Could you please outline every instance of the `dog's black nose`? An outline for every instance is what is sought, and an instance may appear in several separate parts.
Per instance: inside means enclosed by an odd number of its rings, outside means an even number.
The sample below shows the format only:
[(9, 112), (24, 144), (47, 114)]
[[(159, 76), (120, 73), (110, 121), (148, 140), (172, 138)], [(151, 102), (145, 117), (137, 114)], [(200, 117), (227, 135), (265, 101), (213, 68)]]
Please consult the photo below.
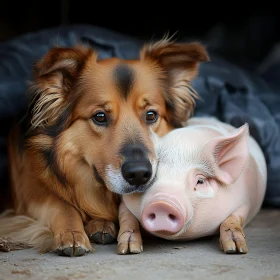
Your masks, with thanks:
[(142, 185), (148, 182), (151, 177), (152, 173), (152, 166), (150, 162), (148, 161), (143, 162), (139, 162), (135, 161), (135, 162), (130, 161), (123, 164), (122, 169), (122, 174), (125, 180), (131, 185), (135, 185), (137, 186)]

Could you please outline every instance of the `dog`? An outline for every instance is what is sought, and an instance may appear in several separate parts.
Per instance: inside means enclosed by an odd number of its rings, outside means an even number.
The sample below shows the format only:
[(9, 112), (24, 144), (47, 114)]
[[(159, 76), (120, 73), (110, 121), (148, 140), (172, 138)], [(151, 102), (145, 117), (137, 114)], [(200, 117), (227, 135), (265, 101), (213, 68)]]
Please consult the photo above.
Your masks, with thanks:
[[(156, 174), (157, 161), (150, 135), (151, 130), (161, 136), (182, 125), (192, 114), (198, 95), (190, 83), (197, 75), (200, 63), (209, 60), (206, 49), (200, 42), (178, 43), (165, 38), (155, 43), (144, 44), (140, 51), (139, 59), (131, 60), (123, 60), (118, 58), (98, 59), (98, 53), (88, 46), (78, 45), (71, 47), (53, 47), (33, 67), (33, 77), (28, 90), (29, 105), (25, 117), (11, 129), (8, 142), (9, 171), (13, 201), (13, 210), (2, 214), (0, 221), (0, 236), (7, 236), (36, 248), (41, 252), (53, 251), (66, 256), (80, 256), (94, 250), (92, 243), (109, 244), (117, 238), (119, 205), (121, 194), (146, 191), (153, 182)], [(132, 253), (138, 253), (139, 247), (134, 251), (133, 247), (127, 249)]]

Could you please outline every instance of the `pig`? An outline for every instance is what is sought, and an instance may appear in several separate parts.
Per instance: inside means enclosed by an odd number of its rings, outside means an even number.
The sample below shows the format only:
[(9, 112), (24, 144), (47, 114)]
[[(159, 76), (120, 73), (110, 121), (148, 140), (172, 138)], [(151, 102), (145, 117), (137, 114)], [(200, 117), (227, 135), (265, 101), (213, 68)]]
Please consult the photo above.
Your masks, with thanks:
[(142, 243), (141, 229), (155, 236), (170, 240), (191, 240), (203, 237), (220, 234), (220, 249), (226, 253), (247, 253), (248, 249), (245, 241), (244, 228), (256, 215), (261, 208), (266, 189), (267, 175), (267, 167), (263, 153), (259, 145), (249, 134), (249, 127), (247, 123), (238, 128), (222, 122), (215, 118), (193, 117), (187, 123), (185, 127), (176, 129), (161, 137), (153, 135), (154, 142), (158, 158), (157, 174), (154, 183), (143, 193), (136, 192), (123, 195), (119, 213), (120, 229), (118, 240), (118, 253), (123, 254), (137, 252), (143, 250)]

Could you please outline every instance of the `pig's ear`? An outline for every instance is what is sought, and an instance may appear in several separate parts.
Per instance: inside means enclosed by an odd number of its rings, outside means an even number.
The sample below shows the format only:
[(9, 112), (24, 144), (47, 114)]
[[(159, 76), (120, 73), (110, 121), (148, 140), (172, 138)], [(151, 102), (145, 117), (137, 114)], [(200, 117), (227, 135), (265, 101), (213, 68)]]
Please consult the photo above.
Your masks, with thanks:
[(249, 153), (248, 146), (248, 139), (249, 131), (248, 124), (246, 123), (236, 131), (229, 135), (225, 136), (217, 137), (207, 143), (203, 150), (207, 152), (208, 156), (210, 151), (211, 155), (211, 162), (215, 161), (214, 162), (214, 172), (217, 179), (222, 183), (226, 185), (232, 184), (237, 180), (241, 173), (244, 168), (248, 158)]
[(209, 57), (205, 47), (198, 42), (184, 43), (175, 43), (166, 37), (154, 44), (148, 44), (143, 47), (140, 55), (142, 60), (148, 61), (157, 66), (162, 75), (161, 80), (163, 83), (162, 87), (165, 89), (164, 93), (168, 111), (167, 119), (175, 127), (181, 127), (183, 122), (187, 120), (194, 108), (196, 99), (199, 97), (195, 90), (191, 87), (190, 83), (197, 75), (200, 62), (209, 61)]

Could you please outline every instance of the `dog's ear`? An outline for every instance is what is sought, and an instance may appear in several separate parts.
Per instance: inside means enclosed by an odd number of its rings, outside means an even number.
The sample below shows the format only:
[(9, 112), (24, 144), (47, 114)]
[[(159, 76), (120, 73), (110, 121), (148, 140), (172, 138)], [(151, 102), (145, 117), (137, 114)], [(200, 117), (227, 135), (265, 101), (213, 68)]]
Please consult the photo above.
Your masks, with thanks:
[(69, 104), (69, 100), (71, 93), (73, 87), (78, 78), (80, 73), (89, 57), (96, 55), (92, 49), (80, 45), (72, 48), (54, 47), (39, 61), (34, 65), (33, 74), (34, 78), (29, 88), (30, 106), (31, 129), (38, 128), (44, 128), (53, 125)]
[(190, 83), (198, 74), (199, 63), (205, 61), (209, 61), (209, 57), (205, 47), (201, 44), (197, 42), (189, 43), (175, 43), (166, 38), (154, 44), (145, 45), (140, 52), (141, 59), (148, 60), (158, 65), (162, 71), (164, 76), (165, 99), (166, 99), (168, 111), (168, 120), (173, 126), (178, 127), (182, 126), (182, 123), (188, 119), (194, 108), (196, 99), (200, 97), (193, 88)]

